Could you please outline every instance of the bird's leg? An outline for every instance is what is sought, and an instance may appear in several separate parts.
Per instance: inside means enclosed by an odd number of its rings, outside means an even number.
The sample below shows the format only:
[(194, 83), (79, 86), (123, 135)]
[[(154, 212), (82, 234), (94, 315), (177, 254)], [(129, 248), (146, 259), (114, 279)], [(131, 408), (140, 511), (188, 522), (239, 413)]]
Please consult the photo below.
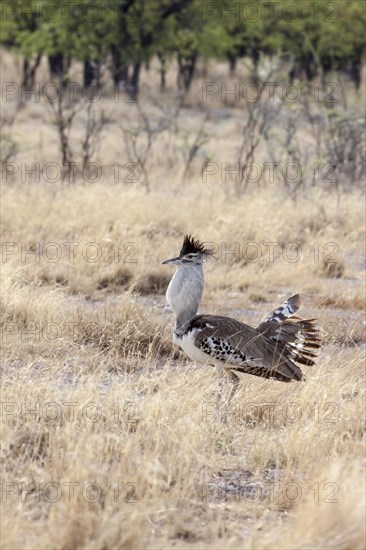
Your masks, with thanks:
[(229, 373), (231, 382), (233, 383), (232, 387), (228, 400), (227, 405), (228, 407), (235, 394), (238, 388), (240, 381), (239, 376), (234, 372), (230, 370)]
[(226, 371), (226, 372), (229, 376), (232, 383), (232, 387), (227, 401), (225, 404), (222, 417), (222, 420), (226, 425), (227, 421), (227, 412), (229, 408), (230, 403), (234, 396), (238, 388), (238, 387), (240, 380), (239, 378), (233, 371), (229, 370), (230, 371)]
[[(238, 375), (231, 370), (225, 370), (222, 368), (218, 368), (218, 377), (219, 375), (218, 384), (218, 391), (216, 405), (216, 412), (219, 417), (223, 423), (227, 424), (227, 411), (230, 404), (238, 388), (240, 381)], [(224, 382), (224, 375), (228, 374), (232, 383), (232, 386), (227, 402), (222, 405), (221, 406), (223, 390)]]
[(217, 368), (218, 378), (218, 387), (216, 405), (216, 413), (219, 418), (221, 418), (221, 405), (223, 389), (224, 375), (224, 370), (221, 366)]

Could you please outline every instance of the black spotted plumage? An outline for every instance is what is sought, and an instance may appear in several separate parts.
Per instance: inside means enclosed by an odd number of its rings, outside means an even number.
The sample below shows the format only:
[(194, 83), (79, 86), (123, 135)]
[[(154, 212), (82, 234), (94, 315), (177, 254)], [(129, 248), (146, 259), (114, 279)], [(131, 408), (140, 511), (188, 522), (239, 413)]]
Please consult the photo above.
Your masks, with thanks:
[(201, 349), (216, 359), (224, 361), (229, 361), (235, 359), (241, 362), (246, 362), (246, 355), (242, 352), (238, 351), (227, 342), (218, 338), (209, 337), (202, 339), (201, 345)]

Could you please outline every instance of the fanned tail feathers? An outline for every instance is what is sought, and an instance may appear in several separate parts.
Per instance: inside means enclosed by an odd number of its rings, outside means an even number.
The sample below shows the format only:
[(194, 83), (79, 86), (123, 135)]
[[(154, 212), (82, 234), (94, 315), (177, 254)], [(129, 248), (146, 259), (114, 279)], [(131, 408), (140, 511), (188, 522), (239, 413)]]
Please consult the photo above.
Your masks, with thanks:
[(289, 358), (298, 363), (309, 366), (314, 365), (321, 345), (320, 333), (315, 319), (311, 319), (305, 320), (299, 317), (293, 317), (280, 324), (273, 333), (267, 335), (273, 340), (282, 344), (286, 353)]
[(316, 319), (306, 319), (292, 315), (301, 308), (301, 301), (299, 295), (295, 295), (284, 302), (280, 307), (275, 310), (258, 326), (258, 330), (280, 346), (283, 354), (293, 361), (307, 366), (311, 366), (315, 364), (315, 360), (320, 349), (322, 340)]

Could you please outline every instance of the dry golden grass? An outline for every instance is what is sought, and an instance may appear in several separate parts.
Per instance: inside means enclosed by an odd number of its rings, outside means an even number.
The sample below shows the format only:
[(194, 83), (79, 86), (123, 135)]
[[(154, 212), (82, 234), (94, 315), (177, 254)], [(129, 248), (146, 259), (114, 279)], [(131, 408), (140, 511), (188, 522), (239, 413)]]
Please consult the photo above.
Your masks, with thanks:
[[(6, 184), (2, 191), (2, 416), (2, 548), (7, 549), (138, 549), (142, 548), (223, 549), (363, 549), (365, 545), (364, 520), (365, 489), (364, 350), (363, 288), (364, 212), (358, 189), (339, 195), (314, 187), (294, 201), (283, 191), (270, 186), (250, 190), (238, 200), (218, 182), (203, 185), (198, 161), (185, 184), (180, 186), (181, 164), (170, 168), (164, 163), (165, 151), (163, 142), (151, 164), (151, 192), (147, 195), (140, 185), (115, 184), (109, 171), (98, 184)], [(206, 288), (201, 310), (234, 316), (253, 325), (292, 292), (304, 294), (304, 316), (319, 317), (326, 341), (316, 367), (304, 367), (307, 383), (287, 384), (243, 376), (226, 426), (211, 413), (217, 385), (214, 369), (194, 365), (172, 347), (172, 315), (164, 311), (166, 287), (172, 272), (160, 262), (176, 254), (186, 231), (217, 244), (215, 262), (206, 263)], [(44, 162), (58, 159), (56, 136), (49, 125), (44, 105), (28, 104), (21, 112), (15, 132), (23, 147), (19, 159)], [(124, 155), (121, 131), (111, 122), (99, 152), (106, 165)], [(216, 124), (217, 152), (222, 145), (228, 155), (237, 145), (236, 119)], [(105, 100), (105, 108), (133, 119), (132, 107)], [(96, 243), (101, 255), (98, 261), (89, 261), (85, 254), (94, 250), (89, 243)], [(297, 243), (302, 253), (294, 263), (289, 243)], [(194, 115), (187, 110), (188, 123), (194, 125)], [(197, 101), (194, 89), (190, 98), (193, 109)], [(335, 251), (336, 263), (326, 260)], [(269, 243), (276, 243), (272, 257)]]

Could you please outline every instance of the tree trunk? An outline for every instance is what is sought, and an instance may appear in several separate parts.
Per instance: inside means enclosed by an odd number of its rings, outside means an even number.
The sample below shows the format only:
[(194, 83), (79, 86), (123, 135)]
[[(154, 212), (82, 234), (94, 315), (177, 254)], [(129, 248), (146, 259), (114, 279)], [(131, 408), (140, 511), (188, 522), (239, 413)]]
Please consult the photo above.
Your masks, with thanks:
[(93, 60), (88, 59), (84, 61), (83, 84), (84, 88), (89, 88), (93, 83), (96, 87), (100, 85), (100, 63)]
[(306, 79), (309, 81), (315, 80), (314, 79), (317, 73), (317, 67), (312, 54), (307, 54), (309, 55), (306, 55), (303, 61), (303, 63), (305, 71)]
[(158, 56), (160, 63), (160, 92), (164, 93), (166, 88), (166, 74), (167, 70), (166, 65), (166, 57), (163, 52), (158, 52)]
[(252, 76), (254, 84), (258, 86), (260, 83), (259, 75), (258, 72), (260, 56), (260, 50), (257, 48), (253, 48), (251, 54), (251, 55), (253, 66)]
[(53, 79), (60, 79), (63, 87), (65, 87), (67, 83), (67, 74), (69, 70), (71, 63), (71, 58), (67, 57), (62, 53), (57, 54), (48, 56), (48, 60), (51, 81)]
[(24, 58), (23, 65), (23, 73), (21, 86), (23, 90), (27, 92), (34, 90), (36, 72), (41, 60), (41, 54), (38, 54), (33, 64), (28, 60)]
[(289, 82), (292, 83), (293, 83), (296, 78), (298, 73), (298, 69), (295, 61), (292, 66), (288, 73)]
[(228, 54), (229, 66), (230, 76), (232, 76), (233, 77), (235, 73), (237, 62), (238, 57), (234, 54), (230, 53)]
[(185, 92), (189, 91), (194, 75), (197, 57), (197, 53), (183, 58), (178, 52), (178, 63), (179, 67), (177, 83), (180, 90), (184, 87)]
[(64, 55), (61, 53), (60, 53), (52, 55), (48, 55), (48, 59), (50, 75), (51, 79), (53, 78), (62, 77), (64, 73)]
[(112, 66), (111, 71), (114, 84), (119, 90), (123, 90), (127, 87), (129, 76), (128, 74), (129, 70), (128, 63), (122, 59), (121, 52), (119, 48), (113, 45), (112, 45), (111, 49), (112, 61)]
[(309, 56), (303, 56), (295, 59), (291, 68), (288, 74), (290, 83), (294, 82), (294, 80), (298, 79), (302, 81), (305, 80), (312, 81), (315, 77), (318, 71), (317, 67), (312, 56), (308, 55)]
[(122, 91), (129, 95), (131, 98), (136, 99), (139, 91), (139, 81), (141, 66), (140, 62), (134, 64), (132, 74), (129, 74), (129, 66), (127, 62), (123, 60), (120, 49), (116, 47), (111, 47), (112, 63), (112, 76), (114, 84), (118, 90)]
[(138, 62), (134, 64), (133, 69), (132, 78), (131, 76), (130, 84), (129, 89), (130, 87), (130, 93), (131, 97), (135, 99), (138, 97), (139, 89), (139, 79), (141, 67), (141, 64), (142, 63)]
[(356, 87), (356, 90), (360, 88), (361, 81), (362, 59), (362, 52), (356, 52), (354, 57), (351, 61), (350, 72), (350, 76)]

